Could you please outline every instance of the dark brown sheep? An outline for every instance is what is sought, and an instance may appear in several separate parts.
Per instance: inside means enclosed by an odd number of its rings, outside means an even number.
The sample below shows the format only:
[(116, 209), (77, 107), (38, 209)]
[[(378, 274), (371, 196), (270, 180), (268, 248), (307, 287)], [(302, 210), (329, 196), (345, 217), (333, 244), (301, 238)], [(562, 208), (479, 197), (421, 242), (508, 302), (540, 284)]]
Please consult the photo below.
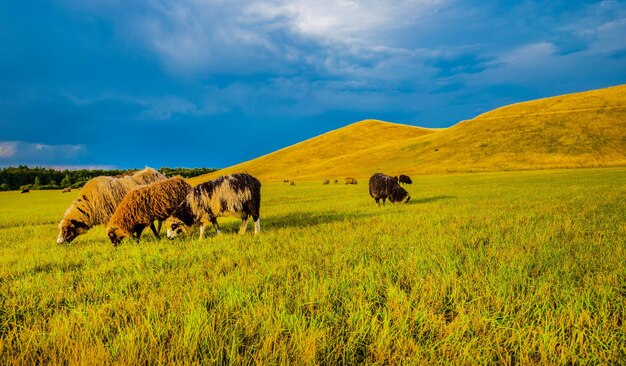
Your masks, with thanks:
[(155, 236), (160, 239), (159, 234), (153, 224), (155, 220), (164, 221), (176, 208), (181, 203), (192, 188), (190, 184), (180, 177), (174, 177), (169, 179), (138, 188), (128, 193), (123, 199), (111, 217), (106, 228), (106, 232), (109, 238), (114, 245), (119, 244), (125, 237), (134, 236), (138, 241), (142, 232), (146, 227), (150, 226)]
[(358, 183), (356, 179), (351, 177), (349, 177), (345, 179), (345, 183), (346, 185), (350, 184), (354, 184), (356, 185)]
[(375, 199), (376, 204), (380, 206), (379, 201), (381, 198), (384, 206), (386, 198), (393, 203), (397, 202), (406, 203), (411, 199), (407, 191), (401, 187), (394, 177), (380, 173), (376, 173), (369, 179), (369, 186), (370, 196)]
[(412, 181), (410, 177), (406, 175), (400, 175), (399, 178), (399, 183), (404, 184), (412, 184)]

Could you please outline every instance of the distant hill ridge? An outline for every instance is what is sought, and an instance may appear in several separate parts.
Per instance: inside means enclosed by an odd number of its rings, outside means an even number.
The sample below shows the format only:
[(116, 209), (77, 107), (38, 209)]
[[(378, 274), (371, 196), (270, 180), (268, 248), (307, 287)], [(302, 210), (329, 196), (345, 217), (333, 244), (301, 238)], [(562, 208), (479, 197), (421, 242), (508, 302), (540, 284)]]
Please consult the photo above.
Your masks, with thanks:
[(366, 177), (377, 171), (396, 175), (401, 173), (412, 174), (591, 167), (626, 166), (626, 85), (613, 87), (519, 103), (495, 109), (447, 128), (431, 129), (373, 120), (360, 121), (251, 160), (192, 179), (192, 183), (198, 183), (221, 175), (244, 171), (265, 180), (342, 178), (347, 176)]

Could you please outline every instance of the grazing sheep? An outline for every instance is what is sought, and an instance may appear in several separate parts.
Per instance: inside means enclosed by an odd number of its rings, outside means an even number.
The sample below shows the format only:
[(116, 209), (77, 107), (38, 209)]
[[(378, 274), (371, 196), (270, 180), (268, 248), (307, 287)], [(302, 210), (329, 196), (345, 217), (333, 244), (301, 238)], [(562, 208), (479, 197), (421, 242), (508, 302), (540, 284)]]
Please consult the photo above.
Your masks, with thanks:
[(356, 179), (354, 178), (349, 177), (345, 179), (345, 183), (346, 185), (350, 184), (354, 184), (356, 185), (358, 183)]
[(126, 237), (133, 236), (138, 240), (146, 226), (150, 226), (155, 236), (160, 239), (160, 237), (153, 224), (155, 220), (164, 221), (178, 206), (183, 201), (191, 189), (191, 185), (180, 177), (174, 177), (169, 179), (153, 183), (133, 190), (126, 195), (117, 208), (107, 224), (106, 233), (113, 244), (117, 245)]
[(181, 234), (188, 234), (193, 225), (200, 224), (200, 240), (204, 237), (206, 227), (210, 222), (215, 227), (217, 234), (221, 234), (217, 221), (217, 217), (228, 216), (236, 216), (241, 217), (242, 221), (239, 231), (240, 235), (245, 233), (250, 216), (253, 218), (255, 234), (260, 233), (260, 222), (259, 217), (261, 198), (261, 183), (253, 176), (243, 173), (237, 173), (220, 177), (216, 179), (203, 183), (193, 188), (186, 198), (166, 221), (167, 236), (170, 240)]
[(30, 193), (30, 191), (27, 187), (25, 190), (24, 188), (21, 192), (22, 194), (25, 193)]
[(334, 184), (338, 184), (339, 183), (338, 179), (334, 179)]
[(325, 179), (323, 182), (323, 185), (327, 185), (330, 184), (330, 180), (329, 179)]
[(285, 183), (289, 183), (291, 181), (287, 179), (282, 181)]
[(78, 236), (84, 234), (92, 227), (101, 224), (106, 224), (118, 205), (127, 193), (133, 189), (150, 183), (167, 179), (164, 175), (151, 168), (146, 168), (132, 175), (119, 178), (101, 176), (89, 180), (80, 191), (78, 196), (68, 208), (59, 224), (59, 231), (57, 243), (69, 243)]
[(66, 188), (62, 190), (62, 193), (69, 193), (71, 192), (71, 188)]
[(399, 183), (404, 184), (412, 184), (412, 181), (410, 177), (406, 175), (400, 175), (399, 178)]
[(295, 186), (295, 182), (294, 181), (290, 181), (290, 186)]
[(397, 202), (406, 203), (411, 199), (407, 191), (403, 189), (393, 177), (380, 173), (376, 173), (369, 179), (369, 186), (370, 196), (375, 199), (376, 204), (380, 205), (378, 200), (382, 199), (384, 205), (387, 198), (393, 203)]

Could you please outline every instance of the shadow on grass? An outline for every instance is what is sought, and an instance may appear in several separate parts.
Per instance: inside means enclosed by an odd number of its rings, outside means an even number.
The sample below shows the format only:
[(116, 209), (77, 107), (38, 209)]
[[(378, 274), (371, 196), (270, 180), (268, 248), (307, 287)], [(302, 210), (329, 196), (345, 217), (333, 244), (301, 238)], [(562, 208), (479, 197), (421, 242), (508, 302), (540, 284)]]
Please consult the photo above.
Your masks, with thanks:
[(288, 214), (265, 217), (261, 217), (262, 227), (269, 230), (289, 227), (292, 228), (301, 228), (324, 224), (338, 221), (342, 221), (358, 219), (374, 216), (374, 213), (364, 212), (293, 212)]
[(417, 199), (411, 199), (408, 204), (419, 204), (428, 203), (445, 200), (455, 199), (458, 197), (454, 196), (444, 195), (439, 195), (441, 196), (436, 196)]

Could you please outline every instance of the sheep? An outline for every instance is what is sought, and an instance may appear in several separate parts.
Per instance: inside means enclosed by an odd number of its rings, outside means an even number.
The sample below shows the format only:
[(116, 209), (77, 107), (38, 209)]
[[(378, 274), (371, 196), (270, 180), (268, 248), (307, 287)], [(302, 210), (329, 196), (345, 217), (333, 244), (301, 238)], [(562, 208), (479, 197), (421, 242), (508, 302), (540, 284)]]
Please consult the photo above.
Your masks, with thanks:
[(323, 182), (323, 185), (327, 185), (330, 184), (330, 180), (329, 179), (325, 179)]
[(399, 176), (399, 183), (404, 184), (412, 184), (412, 181), (410, 177), (406, 175), (403, 174)]
[(59, 224), (59, 233), (57, 239), (57, 244), (68, 243), (83, 234), (96, 225), (106, 224), (118, 205), (126, 194), (133, 189), (150, 183), (167, 179), (164, 175), (153, 169), (148, 167), (132, 175), (118, 178), (102, 176), (91, 179), (84, 186), (77, 197), (68, 208)]
[(345, 184), (347, 185), (352, 184), (356, 185), (358, 183), (356, 179), (351, 177), (347, 177), (346, 179), (345, 177)]
[(185, 198), (191, 189), (191, 185), (180, 177), (174, 177), (169, 179), (138, 188), (128, 193), (123, 199), (109, 220), (106, 229), (106, 233), (110, 240), (114, 245), (118, 245), (125, 237), (134, 236), (138, 241), (145, 227), (150, 226), (155, 236), (160, 239), (159, 234), (152, 223), (156, 220), (164, 221), (177, 207)]
[(253, 218), (255, 234), (260, 233), (260, 222), (259, 217), (261, 198), (261, 182), (253, 176), (243, 173), (239, 173), (220, 177), (196, 186), (180, 205), (165, 222), (167, 237), (173, 239), (180, 234), (188, 234), (194, 225), (200, 224), (200, 240), (204, 237), (206, 227), (210, 222), (215, 227), (217, 234), (221, 234), (217, 221), (217, 217), (228, 216), (238, 216), (242, 218), (239, 234), (245, 233), (250, 216)]
[(411, 199), (407, 191), (401, 187), (394, 177), (380, 173), (376, 173), (369, 179), (369, 188), (370, 196), (375, 199), (376, 204), (380, 206), (379, 201), (381, 198), (384, 206), (386, 198), (393, 203), (397, 202), (406, 203)]
[(69, 193), (71, 192), (71, 188), (64, 188), (62, 191), (62, 193)]

